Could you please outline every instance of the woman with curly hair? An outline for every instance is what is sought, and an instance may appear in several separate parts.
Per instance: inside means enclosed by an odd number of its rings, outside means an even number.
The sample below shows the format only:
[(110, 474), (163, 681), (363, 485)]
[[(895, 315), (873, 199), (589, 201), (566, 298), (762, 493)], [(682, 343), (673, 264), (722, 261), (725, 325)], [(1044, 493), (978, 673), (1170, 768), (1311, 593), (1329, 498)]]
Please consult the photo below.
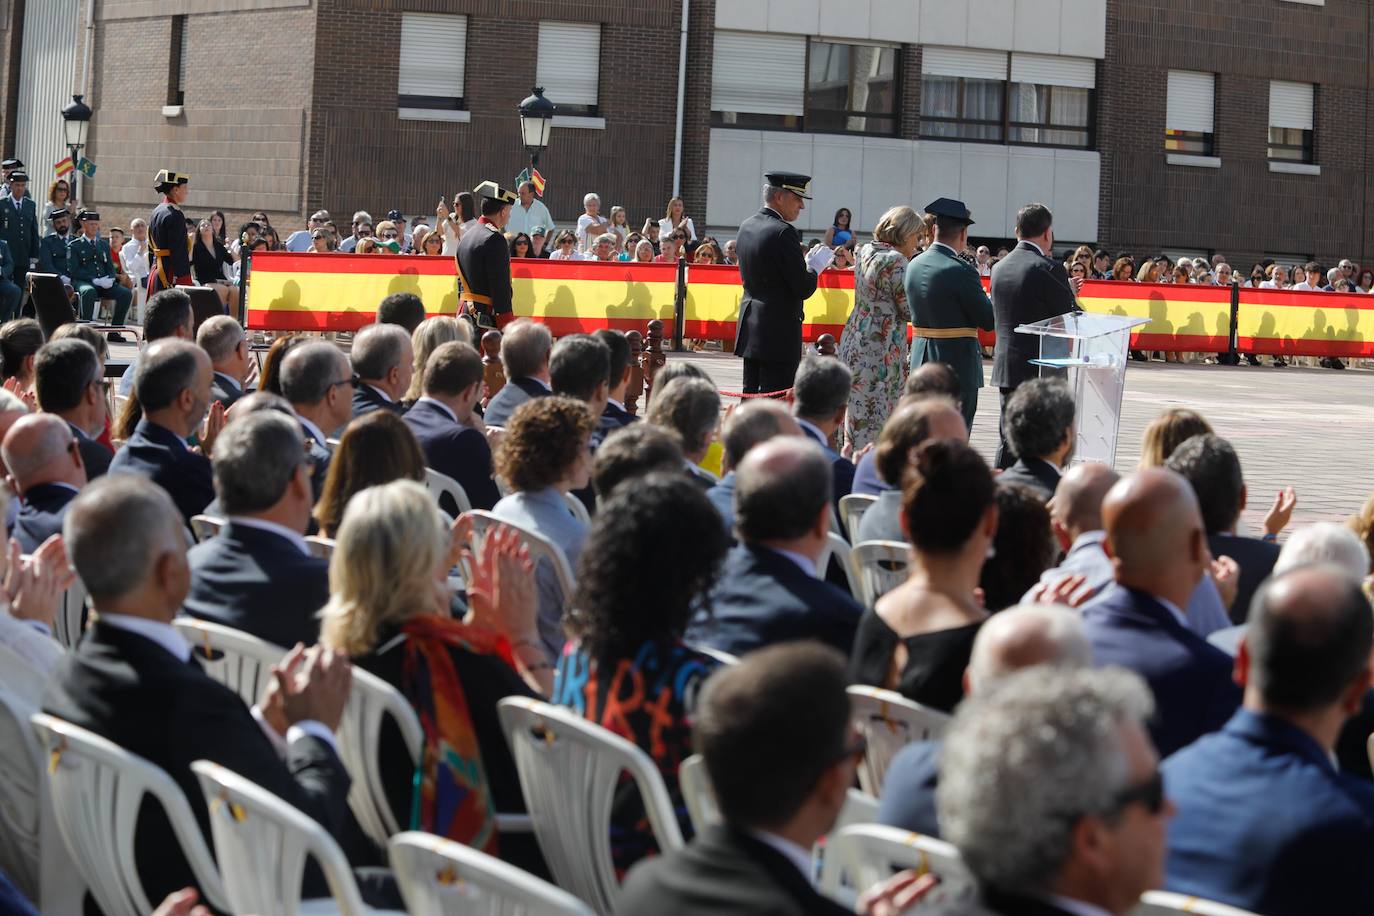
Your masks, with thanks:
[(367, 488), (406, 478), (423, 484), (426, 478), (423, 452), (410, 428), (392, 411), (375, 411), (356, 418), (347, 426), (331, 459), (314, 515), (322, 536), (332, 539), (336, 536), (347, 506), (354, 495)]
[[(565, 497), (570, 491), (583, 489), (588, 485), (591, 465), (590, 438), (598, 422), (584, 402), (564, 396), (554, 395), (531, 400), (519, 406), (512, 415), (494, 455), (495, 473), (513, 491), (494, 505), (493, 515), (540, 536), (562, 551), (572, 568), (576, 568), (587, 534), (587, 526), (571, 514)], [(564, 600), (555, 570), (548, 560), (540, 559), (537, 568), (539, 599), (539, 632), (550, 661), (559, 658), (565, 641), (563, 626)]]
[[(681, 474), (658, 472), (615, 490), (602, 506), (592, 526), (578, 568), (576, 597), (567, 622), (574, 638), (566, 645), (556, 675), (552, 700), (636, 744), (652, 758), (662, 773), (685, 837), (692, 833), (677, 777), (680, 762), (692, 753), (690, 721), (700, 687), (719, 662), (683, 643), (685, 628), (717, 577), (729, 543), (719, 517), (702, 490)], [(657, 851), (637, 790), (630, 785), (617, 792), (611, 823), (612, 857), (618, 873)], [(645, 612), (644, 595), (654, 595), (652, 613)]]

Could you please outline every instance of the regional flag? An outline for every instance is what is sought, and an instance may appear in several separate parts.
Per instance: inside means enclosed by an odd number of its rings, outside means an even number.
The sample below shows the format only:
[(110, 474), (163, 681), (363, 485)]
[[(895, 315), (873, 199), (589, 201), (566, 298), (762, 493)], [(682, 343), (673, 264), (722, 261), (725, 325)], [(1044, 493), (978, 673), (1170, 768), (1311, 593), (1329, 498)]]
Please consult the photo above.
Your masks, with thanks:
[(93, 161), (83, 157), (76, 166), (79, 171), (88, 178), (94, 178), (97, 167)]
[(61, 178), (71, 173), (75, 168), (71, 155), (64, 158), (54, 165), (54, 169), (57, 177)]
[(525, 168), (514, 178), (514, 185), (517, 189), (524, 183), (530, 180), (530, 172), (529, 168)]

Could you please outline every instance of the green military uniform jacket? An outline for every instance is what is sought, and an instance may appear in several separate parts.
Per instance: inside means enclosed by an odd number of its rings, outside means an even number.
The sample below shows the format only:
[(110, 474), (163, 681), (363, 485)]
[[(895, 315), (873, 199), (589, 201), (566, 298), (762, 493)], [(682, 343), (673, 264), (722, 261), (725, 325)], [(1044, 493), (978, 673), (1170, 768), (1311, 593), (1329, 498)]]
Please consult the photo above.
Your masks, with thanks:
[(34, 201), (28, 197), (22, 198), (17, 208), (12, 197), (7, 194), (0, 198), (0, 238), (7, 242), (17, 263), (16, 276), (22, 276), (28, 272), (30, 260), (37, 257), (39, 245), (38, 216)]
[(70, 279), (70, 274), (68, 258), (70, 241), (68, 237), (52, 232), (42, 238), (39, 248), (39, 272), (53, 274)]
[(16, 263), (10, 248), (4, 240), (0, 238), (0, 280), (13, 282)]
[(116, 274), (108, 242), (102, 238), (98, 238), (93, 241), (81, 234), (71, 241), (68, 250), (68, 261), (71, 271), (70, 276), (73, 282), (90, 282), (99, 277), (115, 278)]
[(910, 262), (905, 273), (905, 287), (914, 327), (912, 347), (912, 369), (929, 361), (949, 364), (960, 380), (963, 415), (971, 428), (977, 405), (978, 390), (984, 383), (981, 349), (976, 334), (977, 329), (992, 331), (995, 319), (992, 304), (984, 290), (976, 268), (960, 258), (947, 247), (936, 242)]

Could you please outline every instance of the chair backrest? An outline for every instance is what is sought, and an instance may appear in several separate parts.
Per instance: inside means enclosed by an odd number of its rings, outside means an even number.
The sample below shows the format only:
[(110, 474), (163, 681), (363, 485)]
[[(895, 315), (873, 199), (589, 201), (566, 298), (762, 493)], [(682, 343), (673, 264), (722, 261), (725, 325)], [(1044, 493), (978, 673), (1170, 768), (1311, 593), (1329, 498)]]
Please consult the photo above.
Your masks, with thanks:
[(719, 649), (697, 643), (690, 643), (688, 647), (694, 651), (705, 655), (724, 665), (733, 665), (739, 663), (739, 657)]
[(703, 757), (699, 754), (693, 754), (682, 761), (679, 766), (678, 775), (679, 785), (695, 832), (699, 833), (708, 826), (720, 822), (721, 816)]
[(175, 782), (161, 769), (105, 739), (65, 721), (40, 713), (30, 718), (41, 749), (49, 761), (44, 771), (59, 832), (75, 866), (106, 916), (146, 916), (159, 901), (149, 901), (136, 870), (134, 848), (139, 809), (146, 795), (151, 795), (163, 809), (181, 849), (205, 898), (220, 910), (229, 908), (216, 864), (206, 844), (187, 799)]
[(52, 334), (63, 324), (77, 321), (77, 317), (66, 294), (62, 281), (57, 275), (32, 272), (27, 274), (30, 297), (34, 307), (36, 317), (42, 328), (45, 339), (51, 338)]
[(305, 540), (310, 551), (313, 556), (327, 560), (331, 558), (335, 544), (335, 540), (316, 535), (306, 536)]
[(564, 498), (572, 515), (586, 525), (590, 525), (591, 521), (590, 515), (584, 503), (575, 495), (570, 492), (564, 494)]
[(438, 503), (445, 494), (450, 498), (460, 514), (471, 510), (472, 506), (464, 489), (456, 480), (431, 468), (426, 467), (426, 488)]
[(938, 907), (970, 900), (976, 895), (976, 883), (954, 846), (936, 839), (896, 828), (872, 824), (859, 824), (841, 828), (827, 837), (822, 865), (820, 887), (823, 893), (842, 904), (851, 905), (857, 895), (890, 877), (895, 871), (909, 869), (937, 875), (941, 882), (921, 903), (921, 907)]
[(866, 793), (880, 796), (887, 767), (897, 752), (909, 742), (937, 737), (943, 733), (951, 718), (947, 714), (912, 701), (893, 691), (867, 686), (855, 685), (848, 688), (853, 724), (867, 742), (865, 754), (858, 771), (860, 783)]
[(857, 581), (858, 592), (855, 596), (867, 607), (873, 607), (878, 598), (907, 579), (910, 545), (897, 541), (873, 540), (854, 544), (851, 551), (852, 572)]
[[(416, 713), (400, 692), (381, 679), (354, 667), (350, 693), (338, 731), (338, 745), (341, 757), (352, 779), (348, 797), (349, 805), (363, 830), (379, 846), (384, 847), (391, 836), (401, 831), (404, 823), (390, 807), (382, 777), (380, 759), (380, 739), (383, 722), (389, 716), (397, 723), (413, 764), (418, 761), (422, 752), (423, 732)], [(401, 812), (408, 822), (409, 812)]]
[(877, 497), (866, 494), (847, 494), (839, 499), (839, 510), (845, 530), (851, 543), (857, 539), (859, 522), (864, 512), (877, 502)]
[(394, 836), (389, 843), (389, 859), (410, 916), (445, 916), (461, 912), (467, 916), (504, 916), (517, 913), (533, 916), (592, 916), (592, 910), (575, 896), (518, 868), (470, 847), (423, 832), (406, 832)]
[(250, 708), (260, 700), (263, 691), (271, 677), (271, 668), (281, 660), (288, 650), (224, 625), (183, 616), (174, 619), (173, 624), (192, 646), (195, 655), (201, 663), (207, 675), (235, 691)]
[(817, 570), (824, 576), (833, 557), (838, 563), (843, 572), (849, 593), (857, 597), (859, 593), (856, 579), (853, 573), (850, 544), (844, 537), (831, 530), (827, 535), (827, 541), (825, 548), (816, 565)]
[(83, 583), (78, 577), (63, 594), (60, 607), (54, 623), (54, 636), (60, 644), (69, 649), (76, 646), (83, 632), (83, 625), (88, 594)]
[(43, 851), (42, 818), (43, 797), (41, 789), (41, 752), (29, 722), (30, 715), (36, 711), (20, 698), (0, 689), (0, 867), (29, 900), (39, 901), (41, 888), (40, 871)]
[[(487, 510), (473, 509), (463, 514), (472, 520), (473, 538), (472, 548), (476, 553), (489, 530), (495, 525), (507, 525), (518, 532), (528, 549), (531, 559), (536, 563), (544, 559), (552, 566), (562, 593), (564, 608), (571, 602), (575, 589), (575, 582), (571, 566), (562, 549), (538, 534), (516, 523), (498, 518)], [(464, 567), (463, 572), (465, 580), (472, 581), (471, 569)]]
[(610, 916), (619, 893), (610, 848), (610, 811), (623, 770), (630, 774), (638, 789), (659, 848), (665, 852), (682, 847), (683, 841), (672, 803), (659, 770), (646, 753), (632, 743), (562, 708), (521, 697), (508, 697), (498, 702), (498, 713), (511, 750), (541, 850), (558, 885), (580, 897), (598, 913)]
[(193, 515), (190, 521), (193, 534), (198, 542), (203, 542), (218, 535), (222, 527), (226, 523), (224, 519), (203, 514)]
[(228, 769), (202, 759), (191, 764), (209, 806), (211, 829), (228, 899), (233, 913), (253, 913), (262, 916), (294, 916), (300, 907), (302, 874), (308, 857), (314, 858), (323, 872), (340, 915), (361, 916), (367, 912), (344, 853), (321, 825), (283, 800)]
[(1161, 891), (1148, 891), (1142, 896), (1140, 905), (1131, 911), (1130, 916), (1169, 916), (1182, 913), (1195, 914), (1202, 916), (1256, 916), (1251, 912), (1212, 901), (1177, 893)]

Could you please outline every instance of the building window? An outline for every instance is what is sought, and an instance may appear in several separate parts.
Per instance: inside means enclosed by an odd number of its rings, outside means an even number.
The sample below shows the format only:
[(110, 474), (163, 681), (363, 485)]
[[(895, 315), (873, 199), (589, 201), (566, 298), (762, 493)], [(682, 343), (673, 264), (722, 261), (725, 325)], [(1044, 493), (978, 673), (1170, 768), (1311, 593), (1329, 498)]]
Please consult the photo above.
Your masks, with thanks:
[(438, 111), (461, 111), (466, 109), (464, 93), (467, 17), (462, 15), (402, 13), (398, 84), (398, 108)]
[(1215, 76), (1210, 73), (1170, 70), (1167, 75), (1167, 92), (1164, 146), (1166, 153), (1185, 155), (1214, 156), (1216, 152), (1214, 137), (1214, 116)]
[(166, 104), (170, 106), (183, 106), (185, 102), (185, 93), (188, 55), (188, 46), (186, 36), (187, 15), (176, 15), (171, 18), (171, 32), (169, 46), (169, 68), (167, 98)]
[(557, 105), (559, 115), (598, 117), (598, 76), (600, 68), (600, 23), (541, 22), (539, 26), (536, 83), (544, 88), (549, 99)]
[(899, 52), (895, 47), (831, 42), (811, 39), (808, 46), (807, 80), (803, 127), (807, 131), (894, 135), (897, 128), (897, 103), (896, 80)]
[(1003, 103), (1006, 81), (961, 77), (928, 75), (923, 77), (921, 103), (921, 136), (926, 137), (1001, 142), (1003, 138)]
[(1314, 163), (1314, 114), (1315, 88), (1312, 84), (1277, 81), (1270, 81), (1270, 96), (1268, 154), (1270, 160), (1301, 163)]

